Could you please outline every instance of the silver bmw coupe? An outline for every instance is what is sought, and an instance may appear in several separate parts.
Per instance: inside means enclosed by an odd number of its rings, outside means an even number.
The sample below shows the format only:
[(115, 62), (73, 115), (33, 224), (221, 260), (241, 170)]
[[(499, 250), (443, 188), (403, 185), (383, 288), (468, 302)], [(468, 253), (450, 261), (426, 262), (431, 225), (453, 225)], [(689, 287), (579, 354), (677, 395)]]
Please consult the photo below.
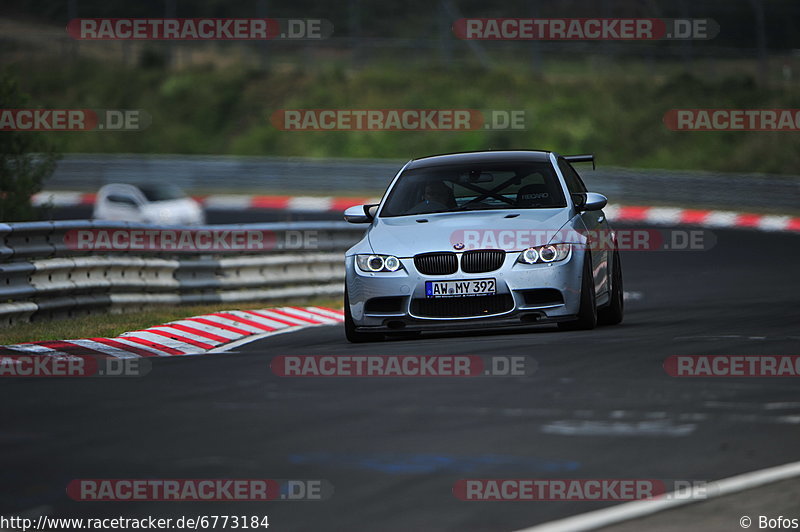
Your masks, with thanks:
[(347, 222), (369, 224), (364, 238), (346, 252), (345, 321), (346, 338), (352, 342), (378, 341), (389, 335), (417, 335), (425, 331), (488, 328), (553, 323), (564, 329), (593, 329), (599, 324), (619, 324), (623, 317), (623, 290), (621, 266), (612, 231), (602, 210), (608, 201), (603, 195), (589, 192), (571, 163), (594, 162), (593, 155), (562, 156), (554, 152), (521, 150), (475, 152), (440, 155), (411, 160), (396, 175), (379, 204), (355, 206), (344, 212)]

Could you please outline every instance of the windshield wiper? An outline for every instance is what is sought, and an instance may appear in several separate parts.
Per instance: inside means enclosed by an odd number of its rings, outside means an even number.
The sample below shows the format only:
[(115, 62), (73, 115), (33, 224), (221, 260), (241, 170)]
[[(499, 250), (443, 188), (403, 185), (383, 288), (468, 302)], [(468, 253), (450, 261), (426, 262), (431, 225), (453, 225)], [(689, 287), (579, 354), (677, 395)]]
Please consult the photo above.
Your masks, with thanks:
[(479, 203), (468, 203), (456, 209), (457, 211), (474, 210), (489, 210), (496, 209), (497, 207), (490, 205)]

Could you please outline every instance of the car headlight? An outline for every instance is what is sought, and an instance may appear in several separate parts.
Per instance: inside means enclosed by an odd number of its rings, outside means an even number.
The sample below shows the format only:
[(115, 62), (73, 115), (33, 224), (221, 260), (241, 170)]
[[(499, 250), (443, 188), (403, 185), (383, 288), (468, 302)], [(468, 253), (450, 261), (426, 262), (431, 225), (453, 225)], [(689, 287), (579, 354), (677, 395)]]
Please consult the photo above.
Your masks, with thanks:
[(356, 255), (356, 264), (361, 271), (368, 272), (393, 272), (402, 268), (402, 265), (400, 261), (397, 257), (389, 255)]
[(547, 245), (528, 248), (523, 251), (518, 258), (517, 262), (528, 264), (545, 263), (550, 263), (560, 261), (565, 259), (569, 256), (570, 250), (570, 244), (549, 244)]

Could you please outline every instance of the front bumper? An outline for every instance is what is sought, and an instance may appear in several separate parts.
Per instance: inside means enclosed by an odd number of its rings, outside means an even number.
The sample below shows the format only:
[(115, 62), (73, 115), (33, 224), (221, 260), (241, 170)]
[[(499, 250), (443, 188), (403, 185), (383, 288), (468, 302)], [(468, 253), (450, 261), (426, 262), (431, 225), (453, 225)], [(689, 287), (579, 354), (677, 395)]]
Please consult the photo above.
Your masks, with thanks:
[[(403, 268), (396, 272), (368, 273), (358, 270), (354, 263), (354, 255), (346, 258), (346, 280), (352, 318), (357, 330), (367, 332), (450, 330), (517, 326), (571, 320), (579, 311), (582, 268), (584, 251), (573, 248), (568, 259), (554, 263), (529, 265), (516, 262), (520, 253), (508, 252), (501, 268), (490, 272), (469, 274), (459, 271), (451, 275), (425, 275), (417, 272), (412, 258), (402, 258)], [(439, 299), (432, 301), (425, 296), (425, 281), (484, 279), (496, 278), (496, 296), (473, 296)], [(495, 297), (494, 301), (475, 301), (487, 297)]]

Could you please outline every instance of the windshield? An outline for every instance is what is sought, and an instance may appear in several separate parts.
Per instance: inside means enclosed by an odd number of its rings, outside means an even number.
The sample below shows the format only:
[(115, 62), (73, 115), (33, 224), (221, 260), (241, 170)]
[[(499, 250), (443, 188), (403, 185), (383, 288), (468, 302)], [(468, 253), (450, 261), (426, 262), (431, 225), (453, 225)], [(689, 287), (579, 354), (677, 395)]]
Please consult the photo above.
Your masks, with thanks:
[(555, 208), (567, 206), (559, 180), (549, 162), (516, 162), (512, 163), (493, 163), (428, 167), (408, 170), (401, 175), (390, 193), (380, 214), (383, 217), (475, 210)]
[(183, 191), (177, 187), (178, 186), (158, 184), (160, 185), (142, 185), (138, 187), (142, 192), (148, 201), (154, 202), (157, 201), (163, 201), (179, 199), (186, 197)]

